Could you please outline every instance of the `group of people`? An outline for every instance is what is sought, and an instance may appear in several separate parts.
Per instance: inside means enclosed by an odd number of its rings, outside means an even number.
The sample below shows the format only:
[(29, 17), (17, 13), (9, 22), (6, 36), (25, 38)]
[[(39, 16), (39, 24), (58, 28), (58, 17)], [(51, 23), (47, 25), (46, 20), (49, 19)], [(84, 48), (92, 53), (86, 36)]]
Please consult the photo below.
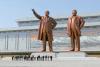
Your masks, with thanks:
[[(50, 17), (49, 14), (50, 14), (48, 10), (46, 11), (45, 12), (45, 16), (40, 16), (33, 8), (32, 10), (33, 14), (40, 20), (40, 24), (39, 29), (38, 39), (42, 41), (43, 43), (43, 48), (42, 52), (45, 52), (46, 50), (46, 42), (48, 42), (49, 47), (49, 51), (52, 52), (53, 50), (52, 46), (53, 36), (53, 29), (56, 27), (57, 23), (54, 18)], [(80, 51), (80, 42), (81, 30), (83, 27), (85, 22), (83, 18), (77, 15), (77, 10), (72, 10), (72, 16), (68, 18), (67, 27), (67, 31), (66, 31), (71, 40), (71, 46), (70, 51)]]

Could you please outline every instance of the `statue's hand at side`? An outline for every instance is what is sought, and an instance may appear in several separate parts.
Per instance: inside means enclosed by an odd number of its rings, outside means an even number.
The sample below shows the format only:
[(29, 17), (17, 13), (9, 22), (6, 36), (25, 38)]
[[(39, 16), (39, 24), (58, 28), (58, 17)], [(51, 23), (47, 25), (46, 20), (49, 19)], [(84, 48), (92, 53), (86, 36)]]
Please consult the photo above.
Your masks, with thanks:
[(67, 31), (67, 35), (70, 37), (72, 35), (68, 32)]

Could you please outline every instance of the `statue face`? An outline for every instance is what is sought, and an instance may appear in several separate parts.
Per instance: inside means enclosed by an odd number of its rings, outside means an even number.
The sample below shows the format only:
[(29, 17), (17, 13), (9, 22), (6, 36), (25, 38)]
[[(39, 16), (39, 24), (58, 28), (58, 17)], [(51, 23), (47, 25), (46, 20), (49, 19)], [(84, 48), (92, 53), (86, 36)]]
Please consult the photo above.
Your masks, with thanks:
[(76, 16), (77, 15), (77, 11), (75, 10), (73, 10), (72, 13), (73, 16)]
[(45, 14), (45, 16), (49, 16), (49, 11), (46, 11)]

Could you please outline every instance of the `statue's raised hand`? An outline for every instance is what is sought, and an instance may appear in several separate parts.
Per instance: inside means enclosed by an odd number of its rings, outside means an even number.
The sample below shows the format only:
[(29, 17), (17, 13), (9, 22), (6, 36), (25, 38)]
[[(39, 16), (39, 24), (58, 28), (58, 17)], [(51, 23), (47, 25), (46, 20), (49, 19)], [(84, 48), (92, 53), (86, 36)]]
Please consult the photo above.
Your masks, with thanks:
[(36, 10), (32, 9), (33, 12)]

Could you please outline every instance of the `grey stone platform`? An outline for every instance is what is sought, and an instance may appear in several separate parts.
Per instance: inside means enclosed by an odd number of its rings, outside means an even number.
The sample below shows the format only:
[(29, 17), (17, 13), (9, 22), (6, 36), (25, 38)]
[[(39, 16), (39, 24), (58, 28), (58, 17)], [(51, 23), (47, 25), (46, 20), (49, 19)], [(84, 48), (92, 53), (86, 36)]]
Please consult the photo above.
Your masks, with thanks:
[(60, 60), (58, 59), (62, 60), (66, 60), (64, 59), (75, 57), (73, 58), (77, 57), (75, 58), (81, 57), (82, 57), (82, 58), (87, 56), (88, 55), (84, 52), (37, 52), (39, 53), (36, 52), (35, 54), (35, 52), (30, 55), (32, 56), (36, 56), (34, 57), (43, 56), (52, 56), (53, 58), (53, 60)]
[(76, 60), (72, 59), (74, 60), (70, 60), (56, 61), (0, 61), (0, 67), (100, 67), (100, 60), (92, 60), (94, 59), (86, 60), (80, 60), (82, 59), (78, 60)]
[(96, 67), (94, 66), (99, 67), (100, 67), (100, 58), (96, 57), (87, 57), (87, 54), (84, 52), (52, 52), (54, 53), (50, 52), (41, 52), (43, 53), (39, 52), (34, 52), (30, 55), (33, 56), (53, 56), (54, 60), (50, 61), (10, 61), (8, 60), (4, 61), (0, 61), (0, 67)]

